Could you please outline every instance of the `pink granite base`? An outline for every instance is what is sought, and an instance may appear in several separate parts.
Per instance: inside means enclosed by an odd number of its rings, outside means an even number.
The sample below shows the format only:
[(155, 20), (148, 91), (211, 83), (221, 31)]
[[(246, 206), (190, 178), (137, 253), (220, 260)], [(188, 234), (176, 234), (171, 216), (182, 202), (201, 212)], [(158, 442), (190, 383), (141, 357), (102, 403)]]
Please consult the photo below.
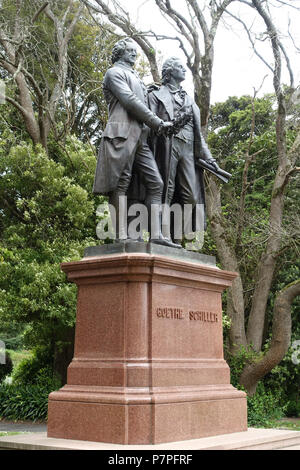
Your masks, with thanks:
[(130, 404), (130, 399), (124, 399), (122, 403), (103, 403), (104, 399), (102, 395), (86, 389), (73, 395), (73, 401), (68, 401), (68, 394), (72, 391), (67, 388), (55, 395), (49, 403), (49, 413), (48, 436), (50, 437), (122, 444), (153, 444), (192, 439), (247, 430), (247, 415), (244, 396), (233, 391), (225, 388), (216, 392), (206, 390), (202, 399), (194, 393), (184, 398), (179, 394), (167, 397), (168, 391), (164, 400), (169, 399), (169, 402), (151, 403), (156, 398), (148, 394), (149, 404)]
[(68, 275), (68, 279), (78, 285), (78, 296), (74, 360), (69, 365), (67, 386), (49, 395), (48, 432), (49, 437), (124, 444), (151, 444), (192, 439), (247, 430), (247, 410), (245, 394), (230, 386), (230, 370), (223, 357), (222, 316), (221, 294), (225, 288), (230, 286), (235, 274), (204, 265), (155, 255), (141, 254), (119, 254), (99, 257), (86, 258), (79, 262), (63, 264), (62, 268)]

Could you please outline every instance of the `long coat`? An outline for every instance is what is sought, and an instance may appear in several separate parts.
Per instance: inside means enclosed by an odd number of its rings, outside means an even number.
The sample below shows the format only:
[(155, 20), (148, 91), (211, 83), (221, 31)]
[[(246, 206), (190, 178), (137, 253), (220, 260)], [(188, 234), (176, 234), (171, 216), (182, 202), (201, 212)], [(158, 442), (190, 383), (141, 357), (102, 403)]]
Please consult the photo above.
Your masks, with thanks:
[[(153, 135), (150, 142), (160, 173), (164, 182), (164, 202), (168, 190), (169, 172), (171, 159), (173, 138), (156, 137)], [(152, 91), (148, 97), (150, 109), (159, 117), (164, 120), (172, 120), (174, 117), (174, 108), (171, 94), (168, 87), (163, 85), (159, 90)], [(202, 135), (201, 130), (200, 110), (192, 98), (186, 94), (184, 106), (192, 108), (194, 129), (194, 152), (195, 162), (197, 158), (206, 159), (212, 158), (211, 153)], [(195, 166), (197, 185), (196, 192), (198, 196), (197, 203), (205, 205), (205, 199), (203, 175), (203, 170)], [(180, 196), (175, 186), (174, 202), (180, 202)]]
[(149, 110), (147, 99), (147, 90), (137, 75), (135, 71), (121, 64), (117, 63), (107, 71), (104, 80), (103, 86), (106, 98), (109, 108), (109, 118), (101, 139), (93, 191), (96, 194), (106, 194), (114, 190), (117, 186), (120, 176), (125, 168), (128, 164), (132, 167), (138, 142), (141, 134), (144, 123), (154, 130), (159, 127), (161, 120)]

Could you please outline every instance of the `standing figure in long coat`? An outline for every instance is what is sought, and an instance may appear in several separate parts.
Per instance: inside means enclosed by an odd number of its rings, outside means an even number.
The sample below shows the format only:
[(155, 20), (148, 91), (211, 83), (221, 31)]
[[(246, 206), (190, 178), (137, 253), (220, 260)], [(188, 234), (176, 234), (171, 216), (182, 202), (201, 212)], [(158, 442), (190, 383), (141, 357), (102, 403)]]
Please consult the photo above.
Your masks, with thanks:
[[(152, 205), (161, 205), (162, 200), (163, 184), (156, 162), (148, 144), (148, 136), (151, 129), (157, 133), (169, 132), (173, 127), (172, 122), (165, 122), (149, 109), (147, 89), (133, 68), (137, 55), (135, 43), (129, 38), (118, 42), (114, 47), (112, 55), (113, 66), (105, 73), (103, 87), (105, 96), (109, 109), (109, 118), (101, 140), (93, 190), (95, 194), (108, 195), (110, 204), (115, 207), (117, 223), (117, 239), (127, 239), (127, 216), (119, 203), (126, 196), (131, 181), (133, 164), (146, 189), (146, 203), (149, 213)], [(151, 241), (172, 246), (172, 243), (165, 240), (160, 233), (158, 238)]]
[[(163, 202), (170, 206), (174, 203), (179, 203), (183, 206), (188, 204), (194, 208), (197, 204), (202, 212), (203, 230), (205, 226), (205, 199), (203, 175), (203, 171), (197, 164), (198, 159), (205, 160), (217, 170), (218, 166), (213, 158), (201, 132), (200, 110), (194, 101), (182, 88), (180, 84), (185, 78), (186, 70), (180, 59), (172, 57), (165, 61), (162, 70), (162, 86), (157, 90), (152, 91), (149, 95), (149, 104), (151, 111), (164, 120), (172, 120), (181, 113), (190, 111), (191, 119), (177, 134), (170, 138), (160, 136), (151, 138), (153, 152), (161, 175), (164, 182)], [(196, 227), (188, 221), (188, 227), (182, 226), (183, 235)]]

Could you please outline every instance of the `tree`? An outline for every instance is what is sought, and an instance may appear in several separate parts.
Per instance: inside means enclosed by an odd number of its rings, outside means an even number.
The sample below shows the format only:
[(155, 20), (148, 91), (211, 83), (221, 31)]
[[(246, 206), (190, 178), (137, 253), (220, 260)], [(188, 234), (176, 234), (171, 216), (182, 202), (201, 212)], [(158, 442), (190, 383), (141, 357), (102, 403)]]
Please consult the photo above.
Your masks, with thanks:
[(105, 16), (112, 24), (119, 28), (128, 36), (132, 37), (142, 49), (149, 62), (152, 75), (155, 82), (159, 82), (160, 78), (157, 63), (155, 50), (147, 38), (145, 34), (141, 34), (132, 23), (128, 14), (117, 0), (113, 0), (113, 6), (111, 9), (107, 1), (97, 0), (97, 7), (88, 0), (82, 0), (84, 4), (88, 7), (89, 11), (95, 11), (95, 12)]
[[(287, 149), (286, 130), (287, 111), (293, 90), (292, 76), (289, 90), (284, 92), (281, 81), (282, 65), (282, 47), (275, 26), (259, 0), (253, 0), (253, 5), (263, 19), (266, 26), (269, 39), (271, 43), (275, 64), (273, 73), (273, 80), (277, 103), (276, 130), (278, 164), (270, 204), (269, 227), (269, 236), (257, 270), (256, 286), (253, 295), (252, 307), (249, 315), (247, 337), (248, 343), (253, 345), (254, 350), (259, 351), (262, 345), (264, 320), (267, 302), (272, 283), (277, 260), (282, 248), (282, 234), (281, 229), (284, 210), (286, 187), (291, 177), (299, 168), (295, 166), (300, 148), (300, 128), (296, 134), (293, 144), (289, 150)], [(273, 334), (273, 339), (270, 349), (264, 358), (244, 370), (240, 382), (245, 385), (250, 392), (255, 391), (255, 386), (262, 375), (262, 371), (271, 370), (273, 366), (283, 358), (288, 348), (288, 342), (278, 327), (279, 322), (282, 329), (290, 310), (290, 306), (295, 296), (300, 295), (300, 279), (296, 282), (282, 290), (278, 295), (275, 305), (275, 312)]]
[[(223, 189), (221, 210), (225, 226), (226, 242), (232, 246), (237, 260), (243, 291), (245, 323), (245, 332), (251, 309), (252, 301), (256, 286), (256, 269), (260, 262), (266, 243), (270, 236), (269, 229), (269, 214), (275, 176), (278, 163), (275, 119), (277, 111), (274, 107), (274, 96), (267, 94), (264, 98), (254, 99), (250, 97), (230, 98), (224, 103), (219, 103), (211, 108), (210, 132), (208, 138), (209, 143), (214, 155), (221, 159), (224, 165), (234, 168), (232, 181)], [(281, 237), (283, 242), (279, 253), (265, 311), (265, 320), (262, 330), (262, 343), (267, 349), (267, 360), (263, 369), (266, 375), (269, 371), (267, 365), (272, 368), (278, 364), (287, 351), (291, 334), (291, 306), (286, 302), (282, 304), (286, 309), (278, 307), (278, 302), (289, 284), (294, 285), (293, 290), (296, 295), (295, 280), (300, 274), (296, 259), (299, 255), (299, 235), (297, 179), (294, 175), (284, 195), (290, 211), (284, 213), (281, 229), (278, 228), (277, 236)], [(286, 140), (290, 148), (297, 134), (295, 127), (297, 108), (289, 118), (290, 122), (286, 130)], [(231, 353), (239, 353), (240, 348), (232, 348), (232, 329), (230, 330)], [(255, 365), (261, 364), (255, 354)], [(278, 361), (279, 353), (284, 355)], [(247, 385), (248, 392), (250, 388), (250, 381)], [(269, 344), (269, 334), (272, 339)], [(245, 372), (240, 381), (246, 376)], [(274, 326), (269, 329), (269, 324)]]
[[(51, 127), (55, 122), (55, 114), (64, 91), (68, 73), (68, 46), (76, 24), (84, 6), (73, 1), (56, 2), (41, 2), (37, 0), (18, 0), (14, 3), (10, 0), (3, 0), (0, 19), (0, 66), (6, 73), (6, 78), (13, 84), (5, 97), (6, 101), (15, 107), (22, 116), (29, 134), (34, 144), (41, 143), (46, 149), (48, 136)], [(47, 55), (47, 73), (44, 69), (45, 59)], [(40, 19), (45, 16), (50, 24)], [(33, 16), (30, 12), (33, 8), (35, 12)], [(53, 68), (49, 71), (49, 61)], [(54, 41), (50, 40), (54, 35)]]
[(292, 328), (291, 309), (291, 305), (295, 297), (300, 295), (300, 280), (297, 280), (284, 287), (281, 291), (277, 293), (274, 306), (274, 310), (272, 332), (272, 337), (269, 349), (260, 360), (251, 362), (252, 363), (246, 365), (240, 377), (240, 384), (243, 385), (249, 394), (253, 394), (260, 379), (261, 379), (280, 363), (286, 354), (290, 346)]
[[(288, 183), (298, 170), (296, 161), (299, 150), (300, 136), (298, 123), (296, 123), (292, 142), (287, 142), (286, 132), (287, 126), (287, 114), (296, 92), (290, 61), (271, 17), (272, 4), (268, 1), (252, 0), (251, 2), (237, 1), (210, 2), (206, 7), (206, 16), (196, 0), (188, 0), (184, 2), (185, 13), (175, 10), (172, 0), (155, 0), (156, 5), (176, 30), (178, 36), (174, 36), (186, 56), (187, 65), (193, 73), (196, 100), (201, 109), (203, 130), (205, 135), (208, 124), (214, 55), (214, 41), (221, 19), (226, 15), (243, 25), (254, 51), (264, 62), (272, 72), (276, 104), (276, 158), (277, 164), (268, 203), (267, 220), (265, 224), (266, 238), (260, 248), (260, 256), (253, 271), (256, 283), (251, 296), (244, 295), (244, 285), (240, 266), (241, 258), (242, 235), (245, 228), (246, 202), (249, 190), (249, 176), (254, 159), (262, 152), (263, 148), (254, 149), (254, 142), (257, 130), (257, 116), (255, 110), (255, 98), (250, 102), (251, 118), (246, 135), (247, 143), (243, 160), (242, 184), (240, 189), (238, 210), (241, 216), (237, 229), (227, 221), (228, 210), (225, 215), (222, 202), (223, 195), (221, 187), (213, 177), (207, 176), (207, 205), (210, 228), (216, 245), (219, 259), (223, 268), (239, 273), (227, 297), (227, 311), (231, 321), (230, 340), (232, 354), (238, 353), (241, 347), (247, 348), (250, 344), (256, 353), (262, 351), (267, 304), (270, 294), (276, 267), (284, 249), (283, 224), (284, 205)], [(152, 32), (139, 31), (131, 24), (129, 16), (117, 0), (112, 2), (118, 11), (110, 9), (100, 0), (96, 0), (99, 7), (95, 10), (104, 15), (127, 35), (132, 36), (141, 46), (145, 54), (152, 47), (148, 43), (142, 42), (140, 38), (152, 35), (158, 39), (163, 39)], [(263, 57), (256, 46), (251, 28), (246, 21), (232, 13), (229, 7), (234, 3), (240, 3), (251, 9), (257, 18), (261, 18), (260, 33), (268, 43), (273, 56), (274, 66), (270, 65)], [(258, 380), (254, 380), (253, 368), (245, 367), (242, 381), (253, 394)], [(285, 303), (287, 316), (293, 296), (298, 295), (298, 288), (294, 286), (278, 294), (278, 303), (284, 296), (288, 299)], [(272, 343), (267, 358), (267, 362), (274, 365), (281, 357), (276, 350), (277, 339)], [(284, 89), (281, 76), (284, 63), (286, 65), (290, 78), (289, 86)], [(245, 300), (250, 307), (249, 318), (246, 314)], [(157, 81), (156, 70), (152, 63), (153, 77)], [(287, 348), (286, 340), (281, 349), (281, 355)], [(279, 314), (280, 308), (276, 306), (275, 311), (275, 319)], [(274, 324), (276, 338), (276, 324), (276, 320)], [(269, 361), (273, 354), (274, 361)], [(254, 263), (251, 258), (248, 263)], [(286, 6), (287, 2), (280, 2)]]
[(103, 24), (100, 29), (90, 18), (85, 11), (80, 21), (78, 21), (74, 29), (73, 35), (69, 44), (68, 53), (69, 67), (65, 90), (65, 97), (63, 105), (57, 114), (56, 121), (62, 124), (58, 129), (57, 134), (58, 139), (63, 140), (67, 134), (76, 134), (81, 140), (91, 142), (96, 146), (98, 146), (102, 131), (105, 126), (107, 118), (107, 109), (105, 100), (103, 95), (102, 84), (103, 78), (106, 71), (110, 64), (111, 50), (115, 40), (115, 34), (111, 33), (107, 25)]
[(40, 361), (50, 361), (53, 368), (65, 380), (66, 368), (72, 357), (72, 352), (76, 306), (76, 289), (66, 281), (60, 267), (61, 262), (82, 258), (84, 247), (96, 243), (96, 206), (103, 199), (92, 195), (92, 190), (96, 161), (94, 144), (99, 140), (106, 121), (106, 111), (101, 82), (110, 60), (113, 34), (104, 25), (101, 29), (93, 23), (83, 6), (74, 1), (58, 2), (42, 2), (35, 0), (23, 0), (17, 3), (8, 0), (1, 3), (0, 21), (4, 25), (0, 42), (0, 73), (6, 84), (6, 103), (1, 106), (0, 129), (0, 333), (9, 332), (8, 339), (15, 333), (24, 332), (25, 346), (39, 351), (39, 360), (34, 362), (37, 368)]
[(212, 73), (214, 57), (214, 43), (218, 27), (223, 14), (226, 12), (226, 8), (236, 0), (224, 0), (218, 4), (215, 2), (210, 2), (211, 7), (209, 8), (210, 22), (207, 19), (196, 0), (186, 0), (184, 7), (186, 11), (183, 13), (175, 9), (170, 0), (154, 0), (160, 12), (169, 20), (178, 33), (176, 37), (171, 37), (164, 35), (158, 35), (153, 31), (144, 32), (137, 29), (131, 21), (129, 13), (123, 8), (121, 2), (117, 0), (112, 0), (112, 8), (109, 7), (108, 2), (100, 0), (95, 0), (98, 6), (96, 6), (88, 0), (83, 0), (86, 5), (92, 10), (104, 16), (127, 35), (133, 38), (141, 48), (149, 62), (152, 75), (154, 82), (160, 83), (160, 76), (157, 61), (157, 55), (155, 49), (149, 39), (152, 37), (158, 40), (173, 39), (177, 41), (186, 58), (187, 65), (191, 72), (194, 80), (195, 90), (195, 99), (201, 110), (201, 116), (203, 131), (206, 132), (206, 128), (208, 121), (212, 80)]
[[(222, 210), (220, 189), (213, 178), (209, 178), (207, 196), (209, 217), (212, 231), (218, 250), (218, 254), (224, 268), (232, 270), (239, 273), (228, 296), (228, 311), (232, 321), (231, 336), (232, 350), (238, 350), (242, 346), (252, 345), (255, 351), (261, 351), (267, 302), (269, 296), (277, 260), (282, 248), (282, 234), (281, 230), (286, 186), (290, 178), (297, 170), (295, 166), (297, 155), (299, 151), (300, 133), (296, 134), (293, 144), (287, 151), (286, 132), (286, 117), (288, 102), (294, 90), (293, 76), (288, 58), (270, 15), (259, 0), (253, 0), (251, 6), (263, 19), (271, 46), (275, 64), (272, 70), (274, 87), (277, 103), (276, 130), (276, 139), (278, 162), (270, 203), (268, 239), (257, 267), (256, 287), (253, 293), (251, 310), (248, 320), (247, 335), (245, 325), (245, 310), (242, 279), (240, 274), (238, 253), (237, 252), (240, 230), (237, 231), (237, 240), (233, 245), (231, 237), (233, 231), (228, 228)], [(188, 0), (188, 4), (192, 7), (201, 28), (206, 46), (201, 69), (202, 78), (206, 77), (206, 83), (209, 90), (211, 85), (210, 75), (206, 71), (206, 67), (211, 73), (213, 64), (212, 46), (206, 39), (206, 25), (201, 15), (197, 14), (198, 2)], [(255, 116), (253, 115), (251, 135), (249, 141), (249, 147), (246, 154), (243, 179), (243, 186), (240, 199), (240, 210), (242, 216), (244, 211), (244, 201), (247, 190), (247, 175), (250, 163), (255, 154), (251, 154), (252, 138), (254, 134)], [(277, 361), (282, 359), (287, 350), (287, 341), (281, 347), (281, 356), (278, 352), (277, 343), (279, 336), (275, 337), (265, 361), (274, 366)], [(211, 9), (212, 23), (211, 30), (207, 37), (212, 38), (220, 17), (231, 2), (217, 6), (216, 2), (212, 2)], [(254, 367), (252, 364), (251, 371), (252, 382), (250, 379), (250, 368), (246, 367), (242, 375), (241, 380), (249, 392), (253, 393), (258, 380), (263, 376), (258, 374), (255, 381)], [(285, 93), (281, 82), (282, 66), (283, 59), (286, 63), (290, 74), (290, 89)], [(171, 1), (165, 1), (161, 6), (166, 14), (173, 15), (179, 25), (185, 22), (183, 18), (171, 8)], [(288, 312), (294, 295), (300, 295), (297, 282), (288, 292), (289, 303), (285, 304)], [(202, 110), (207, 108), (208, 92), (198, 98), (202, 105)], [(280, 292), (279, 296), (280, 300), (284, 294)], [(277, 317), (279, 311), (277, 307), (275, 313)], [(196, 57), (194, 41), (193, 50)], [(201, 91), (206, 88), (202, 84)], [(269, 359), (273, 356), (273, 362)], [(197, 95), (197, 86), (195, 90)]]
[[(94, 216), (97, 202), (92, 195), (92, 189), (95, 166), (95, 156), (88, 144), (83, 144), (74, 137), (69, 137), (66, 143), (68, 155), (53, 144), (49, 145), (49, 155), (41, 145), (33, 147), (32, 143), (24, 143), (13, 146), (7, 153), (4, 145), (0, 145), (0, 201), (4, 201), (0, 209), (1, 236), (0, 241), (0, 317), (1, 328), (16, 322), (25, 326), (25, 345), (30, 348), (38, 347), (47, 351), (47, 356), (64, 380), (67, 363), (72, 357), (66, 357), (62, 368), (60, 358), (63, 351), (72, 347), (72, 334), (75, 321), (76, 303), (76, 287), (67, 282), (60, 268), (60, 262), (82, 258), (84, 247), (95, 243), (95, 223)], [(55, 161), (51, 153), (54, 149)]]

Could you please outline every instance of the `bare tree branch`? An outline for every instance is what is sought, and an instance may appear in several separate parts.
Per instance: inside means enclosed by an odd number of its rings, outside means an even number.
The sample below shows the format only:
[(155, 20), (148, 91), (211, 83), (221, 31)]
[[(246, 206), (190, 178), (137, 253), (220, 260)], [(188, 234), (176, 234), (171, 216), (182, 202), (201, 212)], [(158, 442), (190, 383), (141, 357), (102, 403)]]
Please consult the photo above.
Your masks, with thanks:
[(276, 2), (282, 4), (280, 5), (288, 6), (297, 10), (298, 12), (300, 8), (300, 7), (298, 7), (294, 5), (291, 3), (286, 2), (282, 0), (275, 0)]
[(251, 33), (249, 28), (243, 20), (232, 13), (228, 11), (227, 10), (227, 14), (228, 14), (238, 22), (242, 24), (242, 25), (245, 30), (254, 52), (264, 64), (264, 65), (272, 71), (273, 74), (274, 72), (274, 71), (272, 67), (257, 50), (255, 46), (255, 43), (253, 39), (252, 38)]
[[(252, 0), (253, 5), (264, 20), (271, 43), (275, 64), (274, 70), (273, 83), (278, 105), (276, 121), (276, 136), (278, 163), (271, 199), (269, 221), (269, 237), (259, 263), (258, 262), (256, 285), (253, 295), (252, 304), (248, 322), (247, 337), (248, 343), (253, 345), (255, 351), (260, 351), (262, 343), (263, 330), (266, 308), (269, 294), (271, 287), (276, 265), (276, 254), (281, 248), (281, 242), (282, 238), (281, 233), (284, 205), (284, 191), (289, 178), (289, 172), (292, 166), (292, 161), (295, 153), (287, 154), (286, 131), (286, 101), (281, 82), (281, 70), (282, 66), (281, 55), (281, 49), (277, 31), (267, 11), (264, 9), (260, 0)], [(300, 139), (299, 133), (294, 143), (295, 148), (298, 148)]]
[(17, 101), (12, 98), (8, 96), (4, 95), (0, 92), (0, 98), (1, 100), (5, 100), (9, 103), (11, 104), (26, 117), (27, 113), (26, 109), (21, 106)]
[(39, 9), (38, 10), (34, 15), (32, 19), (32, 23), (34, 23), (37, 19), (39, 16), (49, 4), (49, 2), (47, 2)]
[[(68, 44), (85, 5), (80, 4), (72, 15), (70, 22), (65, 24), (70, 17), (71, 8), (75, 4), (74, 0), (69, 0), (67, 7), (64, 7), (62, 19), (55, 15), (51, 7), (51, 2), (43, 2), (42, 6), (35, 13), (32, 18), (23, 16), (24, 0), (17, 0), (15, 15), (12, 19), (12, 33), (8, 33), (10, 29), (0, 28), (0, 43), (3, 48), (3, 52), (0, 56), (0, 64), (10, 75), (18, 88), (18, 100), (7, 96), (7, 101), (14, 106), (22, 114), (28, 132), (34, 143), (41, 143), (47, 148), (47, 137), (51, 127), (55, 121), (55, 115), (58, 103), (64, 92), (68, 71)], [(56, 35), (56, 43), (58, 60), (52, 69), (56, 74), (56, 80), (50, 87), (40, 64), (40, 74), (43, 78), (45, 90), (43, 90), (31, 67), (32, 63), (27, 63), (27, 57), (23, 50), (27, 42), (35, 36), (31, 33), (37, 28), (33, 24), (43, 12), (53, 23)], [(35, 44), (30, 44), (34, 54)]]
[(98, 13), (107, 17), (111, 23), (119, 28), (129, 37), (133, 38), (136, 42), (141, 48), (149, 61), (151, 72), (154, 82), (159, 82), (160, 76), (157, 64), (156, 57), (156, 53), (151, 43), (143, 36), (141, 32), (137, 30), (135, 26), (131, 22), (128, 13), (123, 10), (119, 2), (114, 1), (115, 8), (117, 12), (122, 11), (124, 16), (116, 12), (114, 12), (108, 7), (107, 1), (99, 0), (95, 0), (99, 6), (97, 8), (87, 0), (81, 0), (88, 8), (93, 10)]

